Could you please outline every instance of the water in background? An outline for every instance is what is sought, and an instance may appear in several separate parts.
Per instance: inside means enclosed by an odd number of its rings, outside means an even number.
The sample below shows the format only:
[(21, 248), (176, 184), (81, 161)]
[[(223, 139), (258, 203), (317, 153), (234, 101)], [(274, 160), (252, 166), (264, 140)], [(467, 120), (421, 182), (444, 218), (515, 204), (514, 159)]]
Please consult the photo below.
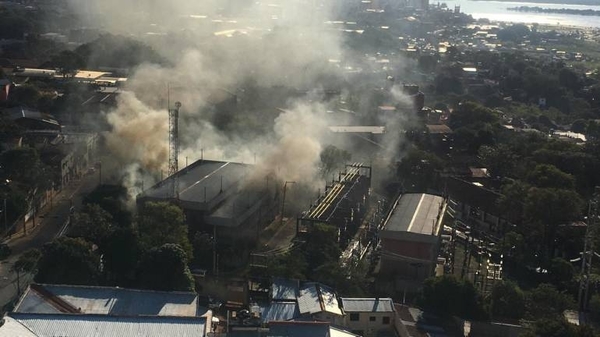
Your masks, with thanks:
[[(590, 16), (566, 14), (550, 13), (519, 12), (506, 10), (510, 7), (528, 6), (535, 7), (548, 8), (587, 9), (600, 10), (600, 5), (595, 6), (587, 5), (554, 4), (519, 2), (485, 1), (463, 0), (446, 0), (439, 3), (445, 2), (450, 9), (457, 5), (461, 6), (461, 12), (472, 15), (475, 19), (486, 18), (492, 21), (501, 21), (527, 23), (537, 23), (541, 24), (575, 26), (600, 28), (600, 16)], [(438, 1), (430, 1), (433, 4)]]

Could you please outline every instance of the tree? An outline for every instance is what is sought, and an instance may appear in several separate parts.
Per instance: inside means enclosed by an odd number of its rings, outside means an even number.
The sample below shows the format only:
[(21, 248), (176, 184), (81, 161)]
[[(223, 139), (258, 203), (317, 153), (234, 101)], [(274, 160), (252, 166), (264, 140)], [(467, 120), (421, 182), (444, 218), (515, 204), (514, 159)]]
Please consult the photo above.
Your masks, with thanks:
[(26, 84), (14, 88), (10, 90), (9, 100), (15, 104), (19, 105), (23, 105), (28, 107), (37, 109), (38, 105), (38, 102), (42, 96), (38, 88), (30, 84)]
[(434, 154), (416, 149), (411, 149), (401, 160), (398, 164), (396, 173), (399, 180), (403, 181), (405, 187), (411, 190), (425, 190), (429, 187), (434, 187), (436, 182), (438, 172), (443, 168), (443, 161)]
[(573, 281), (573, 279), (575, 272), (573, 265), (568, 261), (562, 258), (557, 257), (553, 259), (552, 258), (549, 270), (549, 275), (551, 280), (553, 284), (559, 288), (564, 289), (568, 287), (569, 283)]
[(500, 318), (505, 318), (518, 319), (522, 318), (525, 312), (525, 297), (523, 291), (514, 283), (510, 281), (499, 281), (494, 284), (490, 297), (490, 311), (493, 317)]
[(526, 317), (530, 319), (555, 318), (562, 317), (562, 313), (567, 309), (571, 309), (575, 307), (575, 302), (570, 296), (557, 290), (556, 287), (550, 284), (541, 284), (535, 288), (526, 293)]
[(271, 277), (281, 277), (294, 279), (305, 280), (308, 269), (308, 264), (304, 255), (303, 252), (297, 250), (293, 250), (281, 256), (273, 259), (269, 259), (267, 267), (268, 273)]
[(458, 109), (453, 111), (450, 117), (450, 127), (454, 129), (461, 127), (478, 124), (493, 124), (499, 122), (499, 116), (494, 111), (474, 102), (465, 102), (460, 105)]
[(125, 202), (121, 202), (127, 198), (127, 189), (120, 185), (100, 185), (84, 198), (83, 203), (86, 204), (96, 204), (112, 215), (111, 216), (117, 226), (122, 227), (127, 227), (131, 225), (132, 221), (132, 216), (130, 211), (126, 207)]
[(310, 229), (307, 236), (305, 250), (306, 260), (309, 264), (309, 270), (313, 270), (322, 265), (332, 262), (337, 262), (341, 253), (338, 243), (338, 230), (333, 226), (322, 223), (314, 223)]
[(42, 256), (39, 262), (38, 272), (35, 278), (35, 282), (58, 284), (89, 285), (93, 285), (97, 284), (100, 273), (100, 258), (94, 250), (94, 245), (80, 238), (63, 237), (44, 245), (42, 249)]
[(75, 75), (79, 69), (85, 67), (85, 62), (82, 57), (82, 56), (75, 52), (67, 50), (63, 50), (58, 54), (53, 57), (49, 62), (56, 68), (58, 68), (60, 73), (65, 77), (71, 77)]
[(512, 172), (516, 165), (517, 157), (510, 147), (504, 144), (500, 144), (494, 147), (485, 145), (480, 147), (478, 153), (483, 163), (489, 170), (494, 177), (506, 177)]
[(546, 164), (540, 164), (536, 165), (535, 169), (531, 171), (527, 178), (528, 182), (535, 186), (542, 188), (553, 188), (564, 189), (569, 190), (574, 188), (575, 184), (575, 180), (573, 176), (564, 172), (560, 170), (556, 167), (552, 165)]
[(140, 288), (165, 291), (192, 291), (194, 288), (194, 281), (187, 264), (187, 257), (186, 253), (179, 245), (169, 243), (160, 247), (151, 249), (142, 259), (138, 272), (138, 280)]
[(141, 256), (142, 252), (137, 234), (131, 227), (118, 228), (111, 233), (107, 238), (102, 248), (103, 256), (105, 279), (111, 284), (122, 286), (133, 286), (135, 281), (135, 271)]
[(196, 232), (192, 241), (194, 256), (193, 261), (193, 265), (207, 270), (213, 270), (213, 248), (214, 242), (212, 236), (207, 233)]
[(31, 189), (38, 187), (43, 189), (51, 186), (52, 181), (49, 177), (49, 169), (41, 161), (38, 153), (34, 148), (24, 147), (6, 151), (0, 155), (0, 175), (3, 181), (6, 179), (19, 182)]
[(17, 273), (17, 291), (20, 295), (21, 285), (21, 276), (27, 274), (31, 274), (36, 275), (38, 268), (38, 264), (41, 257), (41, 252), (37, 249), (29, 249), (22, 254), (15, 262), (11, 268), (11, 272)]
[(321, 166), (321, 173), (324, 178), (329, 178), (330, 174), (341, 168), (348, 162), (351, 160), (351, 154), (343, 149), (340, 149), (332, 145), (330, 145), (323, 149), (320, 154)]
[(76, 213), (73, 219), (72, 226), (68, 234), (73, 237), (81, 237), (91, 242), (102, 245), (107, 237), (110, 236), (114, 228), (112, 221), (112, 216), (98, 205), (96, 204), (88, 204), (83, 207), (81, 212)]
[(521, 24), (513, 24), (513, 25), (500, 30), (497, 35), (499, 39), (504, 41), (519, 42), (529, 35), (531, 32), (528, 26)]
[(454, 275), (443, 275), (445, 276), (429, 278), (424, 282), (420, 298), (420, 305), (427, 311), (445, 317), (458, 316), (465, 319), (474, 318), (480, 318), (486, 315), (479, 300), (478, 294), (473, 284), (465, 280), (458, 280)]
[(532, 329), (524, 334), (524, 337), (535, 337), (539, 336), (548, 337), (577, 337), (576, 328), (570, 324), (562, 317), (558, 317), (554, 319), (543, 318), (534, 322)]
[(140, 209), (136, 221), (141, 243), (144, 248), (149, 249), (162, 246), (167, 243), (177, 244), (185, 251), (190, 259), (193, 258), (192, 248), (187, 235), (188, 231), (183, 212), (180, 207), (164, 202), (147, 202)]

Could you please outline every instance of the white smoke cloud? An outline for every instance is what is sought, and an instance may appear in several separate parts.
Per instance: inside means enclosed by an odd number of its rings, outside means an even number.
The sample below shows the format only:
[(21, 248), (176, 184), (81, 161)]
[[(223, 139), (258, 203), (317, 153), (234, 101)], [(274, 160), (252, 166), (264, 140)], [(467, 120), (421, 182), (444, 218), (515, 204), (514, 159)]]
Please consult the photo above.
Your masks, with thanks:
[[(316, 189), (323, 186), (319, 173), (320, 152), (328, 142), (327, 125), (334, 124), (327, 120), (328, 105), (309, 95), (288, 103), (274, 121), (274, 128), (267, 133), (249, 138), (239, 129), (225, 131), (212, 124), (211, 99), (215, 92), (224, 91), (236, 94), (243, 84), (251, 81), (258, 87), (282, 86), (308, 91), (318, 88), (323, 81), (336, 83), (341, 71), (329, 65), (328, 59), (345, 59), (341, 32), (324, 27), (324, 22), (330, 19), (330, 3), (296, 0), (265, 3), (236, 0), (179, 0), (169, 1), (145, 0), (120, 1), (114, 0), (69, 0), (72, 8), (87, 22), (115, 34), (131, 35), (148, 43), (169, 60), (169, 66), (149, 64), (141, 65), (131, 74), (114, 110), (107, 112), (107, 118), (113, 129), (106, 139), (109, 149), (124, 170), (125, 182), (133, 195), (140, 191), (141, 181), (147, 189), (166, 167), (168, 159), (168, 122), (167, 105), (178, 101), (182, 102), (180, 132), (181, 143), (180, 168), (200, 158), (256, 163), (256, 175), (272, 174), (281, 180), (293, 180)], [(386, 121), (390, 135), (383, 146), (397, 152), (399, 139), (395, 130), (401, 121)]]

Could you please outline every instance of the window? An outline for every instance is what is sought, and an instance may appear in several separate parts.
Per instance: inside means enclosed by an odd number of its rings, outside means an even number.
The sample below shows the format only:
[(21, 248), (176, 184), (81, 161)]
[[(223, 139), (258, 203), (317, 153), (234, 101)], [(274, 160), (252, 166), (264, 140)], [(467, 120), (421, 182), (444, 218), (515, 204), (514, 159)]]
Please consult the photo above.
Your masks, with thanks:
[(376, 321), (376, 317), (374, 316), (370, 316), (369, 321), (374, 322)]
[(386, 325), (390, 324), (390, 317), (383, 317), (382, 322), (385, 326)]
[(359, 314), (357, 313), (351, 313), (350, 316), (350, 321), (359, 321)]

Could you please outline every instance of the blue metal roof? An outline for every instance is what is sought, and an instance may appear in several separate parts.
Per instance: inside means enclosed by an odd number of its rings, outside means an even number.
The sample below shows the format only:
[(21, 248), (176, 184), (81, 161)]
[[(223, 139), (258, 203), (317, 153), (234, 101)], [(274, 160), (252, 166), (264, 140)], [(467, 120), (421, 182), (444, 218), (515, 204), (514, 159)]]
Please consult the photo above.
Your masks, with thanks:
[(300, 314), (297, 303), (295, 302), (273, 302), (270, 306), (265, 309), (261, 316), (263, 323), (267, 323), (273, 321), (287, 321), (298, 317)]
[(274, 278), (272, 285), (272, 300), (277, 301), (296, 301), (299, 294), (299, 281), (295, 280), (280, 278)]

